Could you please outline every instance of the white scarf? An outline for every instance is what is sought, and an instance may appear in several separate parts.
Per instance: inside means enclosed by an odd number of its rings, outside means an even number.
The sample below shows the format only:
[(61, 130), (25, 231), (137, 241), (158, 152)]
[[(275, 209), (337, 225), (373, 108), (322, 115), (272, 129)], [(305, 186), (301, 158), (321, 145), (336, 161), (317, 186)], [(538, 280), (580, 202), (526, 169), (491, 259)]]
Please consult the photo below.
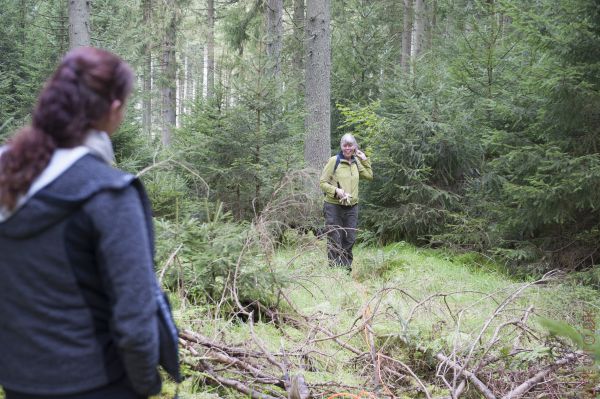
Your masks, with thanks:
[[(110, 139), (107, 133), (102, 131), (91, 130), (84, 141), (83, 145), (68, 149), (62, 148), (55, 149), (47, 166), (37, 178), (32, 183), (27, 193), (19, 198), (14, 209), (10, 211), (0, 207), (0, 222), (5, 221), (27, 202), (32, 196), (55, 180), (74, 164), (77, 161), (87, 154), (91, 153), (101, 158), (109, 164), (115, 164), (114, 153)], [(0, 156), (6, 150), (6, 146), (0, 148)]]

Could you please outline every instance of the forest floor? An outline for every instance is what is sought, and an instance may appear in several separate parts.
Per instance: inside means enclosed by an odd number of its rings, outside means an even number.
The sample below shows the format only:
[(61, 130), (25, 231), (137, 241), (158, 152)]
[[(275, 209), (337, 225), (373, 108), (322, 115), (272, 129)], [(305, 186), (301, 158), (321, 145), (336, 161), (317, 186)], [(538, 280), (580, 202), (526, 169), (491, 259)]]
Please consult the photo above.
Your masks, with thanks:
[[(480, 398), (550, 398), (595, 397), (600, 378), (590, 350), (579, 342), (587, 335), (595, 340), (595, 323), (600, 320), (600, 299), (596, 290), (569, 283), (563, 274), (550, 274), (543, 277), (516, 280), (499, 271), (500, 267), (476, 254), (452, 254), (442, 250), (418, 249), (408, 244), (399, 243), (380, 248), (356, 247), (353, 273), (326, 266), (324, 242), (316, 241), (308, 244), (300, 242), (276, 251), (271, 261), (275, 270), (285, 277), (275, 305), (264, 307), (255, 304), (236, 314), (205, 306), (194, 306), (172, 293), (176, 318), (181, 331), (182, 361), (186, 378), (179, 388), (180, 398), (305, 398), (309, 394), (316, 398), (393, 398)], [(175, 384), (167, 383), (160, 398), (172, 397)]]
[(192, 305), (177, 293), (170, 293), (175, 317), (180, 328), (182, 367), (186, 378), (179, 387), (167, 380), (159, 398), (172, 398), (177, 390), (181, 399), (236, 398), (355, 398), (597, 398), (600, 378), (594, 356), (599, 356), (596, 322), (600, 321), (600, 299), (597, 291), (570, 283), (565, 276), (558, 274), (516, 281), (500, 271), (501, 267), (475, 254), (452, 254), (442, 250), (419, 249), (402, 242), (380, 248), (356, 247), (353, 273), (326, 266), (324, 242), (315, 240), (277, 250), (271, 260), (274, 270), (283, 278), (278, 303), (267, 307), (254, 306), (252, 315), (241, 312), (224, 312), (228, 298), (223, 297), (219, 306)]

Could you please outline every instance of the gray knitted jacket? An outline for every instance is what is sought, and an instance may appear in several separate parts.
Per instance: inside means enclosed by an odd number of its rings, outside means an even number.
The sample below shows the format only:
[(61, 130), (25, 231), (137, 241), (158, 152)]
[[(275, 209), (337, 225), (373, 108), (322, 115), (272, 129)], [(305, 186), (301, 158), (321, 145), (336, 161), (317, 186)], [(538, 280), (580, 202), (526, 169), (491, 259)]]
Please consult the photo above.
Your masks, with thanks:
[(157, 284), (153, 269), (152, 227), (147, 199), (135, 177), (113, 168), (101, 159), (78, 147), (82, 153), (73, 155), (76, 150), (60, 150), (55, 153), (48, 168), (36, 181), (43, 181), (21, 201), (14, 213), (0, 213), (0, 386), (25, 393), (66, 395), (97, 388), (127, 376), (135, 390), (144, 396), (160, 392), (161, 382), (156, 368), (159, 362), (159, 326)]

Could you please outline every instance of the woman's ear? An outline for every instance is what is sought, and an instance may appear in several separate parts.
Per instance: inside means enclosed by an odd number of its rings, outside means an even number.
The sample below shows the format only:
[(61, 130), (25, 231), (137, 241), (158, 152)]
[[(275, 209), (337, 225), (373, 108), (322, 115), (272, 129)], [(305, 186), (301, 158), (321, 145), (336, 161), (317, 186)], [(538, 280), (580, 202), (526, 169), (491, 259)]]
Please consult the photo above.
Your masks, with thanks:
[(115, 111), (119, 110), (122, 106), (123, 104), (121, 100), (115, 99), (111, 104), (110, 109), (111, 107), (111, 111)]
[(121, 100), (115, 99), (110, 105), (110, 107), (105, 119), (102, 124), (98, 128), (105, 131), (111, 136), (118, 128), (122, 121), (124, 117), (124, 105)]

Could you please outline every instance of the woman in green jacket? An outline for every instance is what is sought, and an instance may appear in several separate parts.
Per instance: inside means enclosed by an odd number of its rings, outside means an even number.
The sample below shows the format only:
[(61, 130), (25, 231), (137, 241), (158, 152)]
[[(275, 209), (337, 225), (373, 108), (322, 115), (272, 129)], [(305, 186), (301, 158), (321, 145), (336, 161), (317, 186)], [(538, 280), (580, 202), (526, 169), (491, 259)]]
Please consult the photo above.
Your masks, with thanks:
[(358, 215), (358, 195), (360, 178), (372, 180), (373, 176), (370, 161), (363, 152), (359, 150), (354, 136), (350, 134), (345, 134), (340, 141), (341, 150), (337, 155), (330, 158), (322, 172), (320, 180), (320, 186), (325, 195), (324, 204), (324, 213), (328, 237), (328, 257), (330, 265), (337, 266), (342, 266), (350, 270), (353, 258), (352, 251), (356, 236)]

